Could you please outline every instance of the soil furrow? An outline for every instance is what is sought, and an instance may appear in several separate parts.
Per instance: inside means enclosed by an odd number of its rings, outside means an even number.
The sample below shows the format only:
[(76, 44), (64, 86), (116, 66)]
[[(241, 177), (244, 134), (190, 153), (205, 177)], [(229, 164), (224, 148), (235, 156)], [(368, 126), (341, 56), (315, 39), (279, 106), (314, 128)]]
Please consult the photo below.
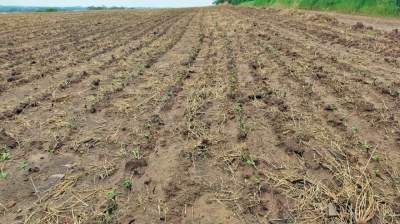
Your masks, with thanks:
[[(24, 110), (31, 107), (36, 107), (37, 103), (44, 100), (53, 100), (54, 95), (57, 91), (61, 91), (72, 88), (73, 86), (94, 75), (99, 73), (100, 71), (107, 72), (111, 72), (111, 69), (122, 69), (110, 65), (117, 65), (122, 62), (123, 64), (126, 59), (123, 55), (117, 58), (113, 56), (113, 52), (109, 52), (97, 61), (93, 61), (93, 66), (88, 66), (86, 63), (71, 70), (62, 71), (63, 76), (57, 75), (54, 80), (44, 79), (38, 80), (39, 82), (30, 85), (32, 89), (24, 87), (18, 88), (22, 91), (19, 93), (14, 90), (9, 92), (13, 94), (13, 95), (4, 94), (0, 97), (7, 98), (11, 103), (12, 97), (15, 97), (15, 105), (9, 109), (4, 108), (3, 114), (7, 117), (13, 116), (16, 114), (20, 114)], [(168, 25), (163, 24), (162, 28), (157, 27), (154, 29), (157, 34), (152, 36), (152, 31), (146, 33), (151, 35), (149, 39), (144, 33), (142, 36), (143, 40), (139, 39), (132, 42), (132, 46), (128, 48), (130, 50), (124, 50), (123, 54), (132, 57), (131, 53), (140, 52), (141, 49), (151, 44), (158, 39), (162, 37), (164, 33), (171, 29), (172, 26), (176, 20)], [(32, 92), (35, 92), (36, 86), (40, 86), (46, 83), (52, 87), (36, 94), (32, 94), (21, 102), (20, 96), (25, 96)], [(99, 61), (101, 65), (98, 65)], [(124, 48), (127, 48), (125, 45)]]
[[(77, 66), (92, 60), (97, 57), (101, 56), (106, 53), (125, 46), (134, 39), (139, 38), (150, 31), (164, 23), (166, 23), (174, 17), (165, 19), (163, 17), (156, 22), (152, 21), (155, 18), (152, 18), (148, 21), (141, 24), (142, 30), (135, 29), (135, 35), (129, 35), (128, 31), (125, 31), (128, 33), (122, 41), (118, 39), (112, 39), (112, 35), (109, 37), (105, 36), (103, 37), (110, 38), (110, 45), (103, 41), (101, 46), (97, 45), (95, 41), (84, 43), (85, 49), (81, 51), (78, 45), (77, 47), (78, 51), (59, 51), (63, 54), (59, 55), (55, 54), (51, 51), (47, 54), (55, 56), (48, 57), (44, 56), (37, 56), (40, 57), (48, 58), (48, 61), (42, 62), (32, 70), (33, 69), (25, 70), (18, 69), (13, 68), (11, 72), (15, 75), (6, 80), (8, 81), (12, 78), (11, 84), (3, 84), (4, 91), (15, 86), (23, 85), (36, 79), (40, 79), (57, 72), (67, 69), (72, 66)], [(153, 24), (147, 27), (146, 26), (151, 22), (151, 20)], [(23, 78), (19, 78), (22, 74)], [(25, 66), (27, 69), (30, 66)], [(26, 62), (29, 64), (32, 62)], [(51, 66), (48, 65), (50, 62)], [(60, 56), (64, 55), (64, 57)], [(89, 52), (91, 53), (84, 53)]]
[(399, 223), (400, 197), (400, 95), (398, 32), (382, 31), (358, 24), (354, 26), (339, 23), (335, 15), (290, 9), (266, 9), (221, 6), (205, 8), (134, 10), (40, 14), (0, 15), (0, 40), (0, 65), (0, 190), (0, 223), (217, 223), (273, 224), (278, 223)]
[[(292, 79), (291, 74), (297, 74), (293, 77), (301, 77), (296, 68), (291, 65), (285, 65), (286, 62), (282, 61), (275, 65), (270, 65), (264, 58), (271, 58), (271, 54), (264, 56), (255, 54), (254, 58), (250, 61), (249, 66), (252, 66), (256, 70), (253, 78), (256, 80), (250, 80), (249, 84), (253, 82), (254, 87), (252, 86), (247, 90), (247, 96), (254, 96), (254, 102), (242, 110), (246, 111), (258, 109), (257, 104), (258, 99), (262, 99), (267, 105), (275, 107), (278, 110), (266, 110), (264, 113), (272, 120), (270, 124), (278, 137), (271, 142), (276, 142), (279, 140), (277, 145), (279, 146), (288, 153), (292, 153), (296, 156), (300, 156), (301, 160), (305, 160), (305, 166), (317, 170), (319, 164), (324, 165), (324, 163), (315, 163), (316, 159), (321, 160), (321, 155), (325, 153), (318, 149), (318, 155), (314, 150), (315, 146), (320, 147), (321, 142), (313, 142), (310, 138), (320, 137), (313, 133), (309, 130), (317, 130), (321, 133), (323, 129), (326, 135), (330, 135), (330, 142), (325, 142), (327, 149), (334, 141), (336, 145), (344, 139), (354, 143), (347, 145), (341, 145), (348, 155), (354, 156), (354, 148), (358, 148), (359, 139), (351, 134), (347, 134), (352, 131), (342, 132), (338, 126), (337, 128), (337, 121), (341, 122), (335, 115), (330, 117), (329, 116), (329, 112), (325, 112), (321, 118), (314, 115), (316, 111), (321, 110), (321, 104), (314, 105), (304, 102), (304, 97), (308, 98), (309, 93), (305, 92), (304, 86), (305, 82), (300, 82), (298, 86), (292, 86), (299, 80), (295, 78), (294, 83), (288, 82), (288, 78)], [(264, 170), (274, 168), (267, 162), (273, 162), (269, 159), (259, 159), (259, 157), (255, 157), (249, 156), (254, 162), (257, 167), (260, 166)], [(271, 80), (273, 72), (271, 74), (272, 69), (278, 66), (281, 68), (286, 67), (288, 74), (285, 74), (284, 70), (276, 77), (278, 77), (276, 81)], [(310, 180), (310, 181), (317, 176), (320, 177), (329, 174), (321, 170), (318, 172), (311, 172), (306, 174)], [(331, 118), (335, 126), (331, 129), (322, 126), (318, 127), (317, 123), (323, 125), (320, 121), (321, 119), (329, 122)], [(297, 159), (294, 158), (282, 163), (296, 168)], [(263, 152), (257, 152), (254, 147), (244, 146), (249, 148), (251, 152), (259, 156), (267, 158), (268, 157), (263, 156)], [(257, 71), (261, 69), (266, 68), (268, 72), (265, 77), (257, 75)], [(358, 163), (362, 166), (362, 164), (367, 162), (369, 156), (362, 155)], [(264, 117), (256, 117), (256, 119), (252, 118), (255, 124), (261, 124)], [(264, 89), (259, 93), (254, 93), (253, 90), (258, 89), (257, 86), (263, 86), (260, 84), (264, 84)], [(252, 111), (254, 112), (247, 112), (247, 117), (251, 118), (251, 117), (262, 113)], [(252, 52), (265, 52), (264, 47), (257, 50), (252, 50), (248, 46), (246, 49)], [(384, 178), (381, 176), (387, 182), (389, 186), (392, 185), (390, 175)], [(267, 198), (271, 196), (269, 192), (264, 192), (260, 195)], [(293, 217), (277, 217), (281, 219), (293, 220)], [(261, 42), (256, 42), (254, 46), (262, 46)], [(318, 102), (318, 98), (312, 97), (310, 100)], [(370, 168), (370, 172), (376, 167), (373, 163)], [(244, 43), (251, 43), (251, 40), (245, 39)], [(262, 178), (271, 178), (272, 174), (267, 173), (270, 176), (265, 176)], [(395, 164), (393, 164), (381, 169), (388, 169)], [(254, 175), (260, 175), (258, 171), (253, 171)], [(376, 150), (374, 153), (382, 153), (384, 152)], [(294, 177), (299, 174), (287, 173), (290, 175), (294, 175)], [(291, 93), (282, 90), (290, 89)], [(387, 189), (388, 192), (394, 190), (397, 188), (391, 189)], [(286, 207), (286, 209), (292, 210), (294, 208)], [(253, 144), (257, 143), (253, 137)], [(281, 154), (280, 158), (285, 158), (285, 156)], [(327, 165), (331, 162), (331, 161), (326, 160)], [(298, 212), (300, 208), (296, 208), (295, 211)], [(265, 204), (260, 204), (262, 209)], [(241, 33), (247, 33), (244, 29)], [(372, 182), (376, 183), (376, 180), (370, 180)], [(261, 81), (263, 77), (266, 81)], [(258, 133), (262, 136), (262, 131)], [(286, 192), (286, 196), (291, 195)], [(359, 179), (358, 181), (363, 181), (363, 179)], [(280, 214), (280, 216), (285, 216), (284, 214)], [(299, 71), (303, 71), (301, 67)], [(300, 90), (300, 94), (296, 92)], [(363, 154), (362, 152), (358, 152), (359, 154)], [(304, 214), (300, 213), (300, 217)], [(291, 61), (289, 57), (288, 62)], [(246, 83), (245, 81), (239, 83)], [(392, 148), (393, 144), (389, 147)], [(282, 198), (286, 201), (285, 197)], [(285, 171), (287, 168), (283, 168)], [(385, 218), (382, 215), (381, 218)], [(292, 215), (296, 213), (291, 213)]]

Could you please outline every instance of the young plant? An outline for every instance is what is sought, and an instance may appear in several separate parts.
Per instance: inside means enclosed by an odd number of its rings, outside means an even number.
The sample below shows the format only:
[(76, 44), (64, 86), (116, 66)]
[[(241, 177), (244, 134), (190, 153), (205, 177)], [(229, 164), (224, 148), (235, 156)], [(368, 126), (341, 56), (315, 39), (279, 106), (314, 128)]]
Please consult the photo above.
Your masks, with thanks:
[(145, 66), (143, 65), (139, 65), (138, 74), (140, 76), (144, 75), (145, 71)]
[(67, 127), (72, 130), (78, 129), (77, 128), (78, 126), (75, 118), (71, 118), (68, 120)]
[(239, 127), (240, 131), (239, 135), (239, 139), (245, 139), (247, 137), (247, 133), (244, 120), (243, 106), (239, 103), (237, 104), (236, 104), (234, 109), (237, 115), (237, 120)]
[(238, 103), (238, 104), (235, 105), (235, 109), (234, 107), (236, 113), (240, 115), (243, 111), (243, 109), (242, 105)]
[(262, 185), (262, 181), (261, 177), (257, 176), (256, 175), (255, 180), (256, 186), (258, 191), (261, 191)]
[(255, 168), (256, 163), (255, 165), (255, 161), (249, 158), (250, 159), (247, 159), (245, 163), (249, 166), (254, 166)]
[(161, 101), (165, 103), (166, 102), (173, 96), (173, 93), (170, 89), (161, 99)]
[(373, 175), (377, 177), (380, 177), (380, 173), (378, 169), (374, 169), (373, 171)]
[(131, 155), (132, 153), (133, 158), (137, 159), (141, 159), (141, 151), (139, 146), (136, 147), (131, 150)]
[(360, 131), (360, 129), (356, 127), (353, 127), (352, 130), (352, 132), (354, 135), (359, 133)]
[(115, 189), (113, 189), (111, 190), (106, 193), (107, 198), (111, 200), (115, 200), (117, 196), (117, 193)]
[(3, 151), (5, 152), (1, 152), (0, 155), (0, 162), (6, 161), (11, 159), (11, 155), (10, 155), (9, 151)]
[(20, 162), (19, 167), (20, 169), (25, 171), (28, 170), (29, 164), (28, 166), (28, 161), (24, 160)]
[(231, 75), (229, 79), (230, 84), (233, 88), (238, 82), (237, 78), (233, 75)]
[(129, 189), (127, 190), (131, 190), (133, 185), (131, 180), (126, 178), (127, 179), (124, 179), (122, 184), (124, 188)]
[(0, 181), (6, 180), (8, 177), (8, 173), (4, 172), (5, 171), (0, 171)]
[(315, 89), (314, 84), (315, 83), (309, 83), (309, 84), (305, 86), (305, 89), (308, 94), (311, 95), (315, 92), (314, 89)]
[(365, 142), (361, 144), (361, 148), (362, 150), (367, 152), (368, 151), (373, 147), (366, 142)]
[(244, 162), (246, 165), (255, 167), (256, 165), (254, 160), (253, 159), (252, 160), (250, 156), (244, 153), (242, 153), (240, 157), (243, 163)]
[(71, 80), (66, 80), (63, 82), (63, 86), (61, 87), (66, 88), (69, 86), (70, 86), (71, 82)]
[(374, 153), (371, 157), (372, 160), (377, 162), (380, 161), (380, 157), (379, 154)]
[(152, 127), (150, 123), (145, 123), (144, 126), (146, 129), (150, 129)]

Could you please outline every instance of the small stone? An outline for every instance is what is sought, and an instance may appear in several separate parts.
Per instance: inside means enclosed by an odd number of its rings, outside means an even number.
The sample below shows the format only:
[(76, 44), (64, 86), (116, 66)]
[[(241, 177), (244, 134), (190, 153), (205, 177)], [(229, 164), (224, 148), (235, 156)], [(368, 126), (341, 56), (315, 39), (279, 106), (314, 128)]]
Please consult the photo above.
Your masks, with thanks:
[(146, 167), (147, 165), (147, 161), (143, 159), (139, 159), (137, 160), (131, 160), (127, 162), (126, 162), (125, 166), (125, 170), (131, 172), (137, 169), (142, 167)]
[(96, 113), (96, 111), (97, 111), (95, 107), (91, 107), (89, 111), (91, 113)]
[(8, 202), (6, 206), (7, 208), (11, 208), (15, 206), (17, 204), (16, 201), (12, 200)]
[(22, 220), (24, 217), (25, 216), (19, 215), (15, 217), (15, 220)]
[(339, 216), (339, 214), (336, 207), (333, 203), (329, 203), (328, 206), (328, 217), (335, 217)]
[(247, 132), (246, 132), (242, 130), (240, 130), (238, 134), (238, 139), (242, 141), (246, 139), (247, 137)]
[(94, 86), (99, 86), (100, 82), (100, 80), (98, 79), (94, 80), (92, 82), (93, 87)]
[(372, 112), (376, 110), (376, 109), (375, 105), (369, 102), (363, 102), (362, 104), (361, 102), (361, 106), (360, 104), (361, 109), (367, 112)]
[(362, 22), (358, 22), (352, 26), (352, 29), (355, 30), (364, 29), (365, 27), (365, 26)]
[(324, 109), (328, 111), (333, 111), (337, 110), (337, 109), (336, 105), (332, 104), (327, 104)]
[(36, 173), (40, 171), (40, 168), (35, 166), (36, 167), (29, 168), (29, 170), (28, 171), (32, 173)]
[(61, 180), (65, 177), (65, 174), (56, 174), (51, 176), (47, 179), (52, 182), (54, 182), (52, 181), (57, 182)]
[(16, 148), (17, 144), (16, 140), (7, 133), (6, 132), (4, 129), (0, 129), (0, 147), (3, 146), (5, 146), (11, 149), (12, 149)]
[(75, 164), (64, 164), (66, 165), (62, 165), (65, 167), (69, 169), (70, 169), (74, 168)]
[(149, 185), (152, 181), (152, 179), (150, 178), (148, 178), (144, 180), (144, 184), (147, 185)]
[(305, 151), (305, 149), (300, 145), (296, 139), (288, 139), (283, 142), (278, 145), (280, 145), (284, 147), (287, 152), (287, 153), (291, 154), (294, 153), (302, 157)]
[(14, 77), (11, 77), (7, 78), (7, 82), (12, 82), (16, 80), (17, 78), (13, 76)]

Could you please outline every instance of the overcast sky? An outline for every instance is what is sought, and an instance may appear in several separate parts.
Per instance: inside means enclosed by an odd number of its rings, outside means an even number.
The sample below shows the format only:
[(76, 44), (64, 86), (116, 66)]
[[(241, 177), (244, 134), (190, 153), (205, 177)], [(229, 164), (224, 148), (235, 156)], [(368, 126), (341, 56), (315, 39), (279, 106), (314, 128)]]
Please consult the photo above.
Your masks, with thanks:
[(54, 7), (75, 6), (103, 6), (101, 5), (110, 6), (114, 6), (137, 7), (183, 7), (204, 6), (211, 5), (214, 0), (0, 0), (0, 5), (26, 6), (50, 6)]

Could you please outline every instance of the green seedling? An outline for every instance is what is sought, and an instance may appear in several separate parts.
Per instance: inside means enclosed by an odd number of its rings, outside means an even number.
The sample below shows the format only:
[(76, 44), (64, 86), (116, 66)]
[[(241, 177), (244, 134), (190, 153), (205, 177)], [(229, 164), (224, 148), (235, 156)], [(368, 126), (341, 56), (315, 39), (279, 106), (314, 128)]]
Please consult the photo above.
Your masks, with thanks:
[(162, 102), (166, 102), (167, 101), (173, 96), (173, 93), (170, 89), (161, 99)]
[(46, 151), (50, 154), (54, 154), (56, 150), (52, 147), (49, 147)]
[(353, 135), (354, 134), (358, 134), (360, 131), (360, 129), (356, 127), (353, 127), (352, 130)]
[(259, 186), (260, 185), (262, 180), (261, 179), (259, 176), (256, 176), (255, 179), (255, 183)]
[(78, 126), (76, 121), (75, 118), (70, 118), (72, 119), (69, 119), (67, 126), (69, 129), (73, 129), (73, 130), (77, 129)]
[(241, 157), (241, 159), (246, 165), (255, 167), (256, 165), (254, 160), (250, 158), (251, 157), (245, 154), (241, 154), (240, 159)]
[(246, 161), (248, 156), (246, 154), (242, 153), (240, 156), (241, 161), (245, 162)]
[(256, 165), (254, 160), (250, 159), (247, 159), (245, 163), (250, 166), (254, 166), (255, 168), (255, 164)]
[(149, 133), (145, 133), (144, 136), (147, 140), (148, 139), (150, 138), (150, 134)]
[(1, 153), (0, 154), (0, 162), (6, 161), (11, 159), (11, 155), (10, 155), (9, 151), (5, 151)]
[(65, 86), (63, 87), (67, 87), (71, 84), (71, 80), (65, 80), (63, 84)]
[(144, 75), (145, 71), (145, 66), (143, 65), (139, 65), (138, 71), (138, 75), (140, 76)]
[(133, 149), (131, 151), (132, 156), (136, 159), (140, 159), (141, 157), (141, 152), (140, 147), (136, 146), (138, 147), (136, 147)]
[(235, 108), (235, 112), (239, 114), (241, 114), (243, 111), (242, 105), (240, 104), (236, 104), (234, 110)]
[(236, 84), (238, 82), (236, 77), (232, 75), (231, 77), (230, 75), (229, 81), (232, 86)]
[(124, 179), (122, 184), (123, 186), (124, 187), (129, 190), (131, 190), (133, 185), (131, 181), (132, 180), (126, 179)]
[(8, 173), (4, 172), (5, 171), (0, 171), (0, 181), (6, 180), (8, 177)]
[(378, 169), (374, 169), (376, 170), (373, 170), (373, 175), (377, 177), (380, 177), (380, 174)]
[(150, 129), (152, 127), (150, 123), (145, 123), (144, 126), (146, 129)]
[(380, 157), (379, 154), (373, 154), (371, 157), (372, 160), (377, 162), (380, 161)]
[(28, 161), (24, 160), (20, 162), (19, 167), (20, 169), (26, 171), (27, 170), (29, 165), (28, 166)]
[(365, 142), (361, 144), (361, 148), (363, 151), (367, 151), (371, 149), (373, 147), (370, 145), (366, 142)]
[(262, 181), (261, 177), (257, 176), (255, 177), (255, 181), (257, 188), (257, 190), (260, 191), (262, 186), (261, 185)]
[(305, 88), (307, 93), (311, 95), (312, 94), (315, 92), (314, 89), (314, 83), (311, 83), (307, 85), (306, 86)]
[(106, 193), (107, 198), (109, 198), (111, 200), (115, 200), (117, 196), (117, 193), (115, 189), (112, 189), (112, 190)]

